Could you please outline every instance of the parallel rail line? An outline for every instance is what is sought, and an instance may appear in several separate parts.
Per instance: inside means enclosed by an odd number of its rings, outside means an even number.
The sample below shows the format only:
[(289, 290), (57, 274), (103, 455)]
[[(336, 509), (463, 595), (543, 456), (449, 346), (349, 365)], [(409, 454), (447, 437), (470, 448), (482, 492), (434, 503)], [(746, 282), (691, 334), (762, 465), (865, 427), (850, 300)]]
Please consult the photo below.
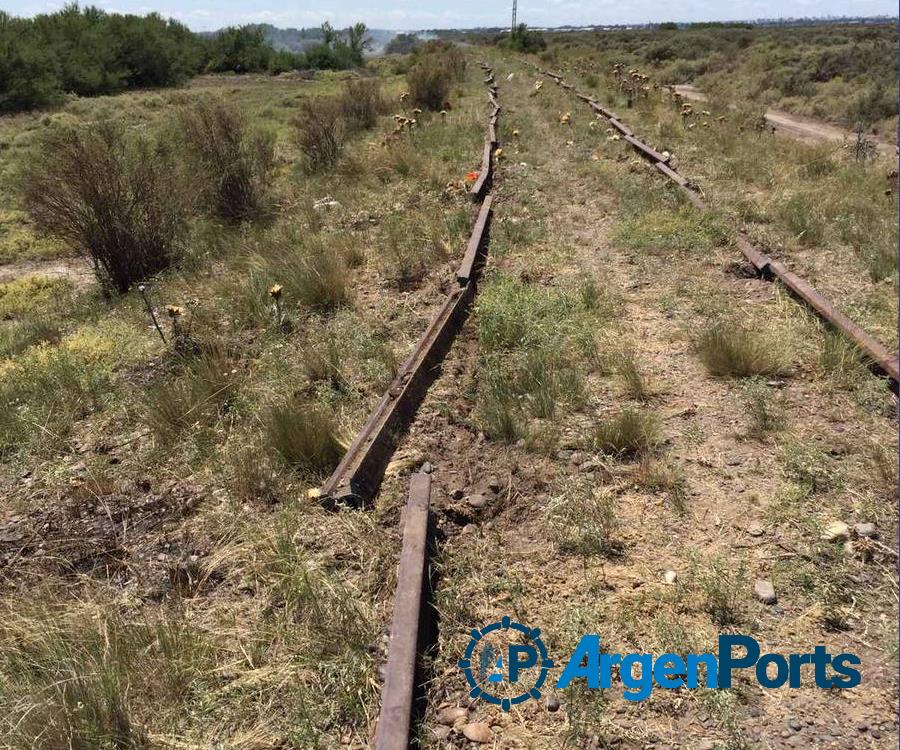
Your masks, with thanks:
[(372, 499), (377, 492), (392, 454), (402, 434), (413, 417), (455, 336), (466, 319), (469, 306), (475, 294), (477, 279), (486, 248), (493, 202), (489, 193), (494, 172), (493, 153), (496, 147), (496, 127), (500, 111), (497, 88), (491, 73), (488, 77), (488, 94), (492, 107), (485, 144), (481, 171), (470, 192), (472, 199), (482, 203), (456, 277), (458, 287), (448, 294), (429, 324), (336, 468), (321, 488), (319, 495), (322, 502), (332, 508), (344, 505), (360, 505)]
[[(760, 276), (770, 280), (776, 278), (795, 296), (807, 303), (818, 315), (850, 338), (869, 360), (873, 368), (887, 376), (891, 389), (897, 392), (900, 381), (900, 369), (897, 355), (892, 353), (879, 341), (854, 322), (806, 280), (790, 270), (781, 262), (773, 259), (753, 246), (745, 232), (738, 232), (736, 245)], [(635, 136), (629, 127), (619, 119), (615, 113), (602, 106), (590, 96), (579, 92), (559, 75), (536, 67), (539, 73), (553, 80), (563, 88), (572, 91), (578, 99), (588, 104), (594, 112), (606, 119), (612, 127), (619, 131), (625, 140), (661, 173), (674, 183), (694, 206), (702, 211), (708, 209), (707, 203), (697, 186), (680, 174), (669, 163), (670, 157), (665, 156)]]

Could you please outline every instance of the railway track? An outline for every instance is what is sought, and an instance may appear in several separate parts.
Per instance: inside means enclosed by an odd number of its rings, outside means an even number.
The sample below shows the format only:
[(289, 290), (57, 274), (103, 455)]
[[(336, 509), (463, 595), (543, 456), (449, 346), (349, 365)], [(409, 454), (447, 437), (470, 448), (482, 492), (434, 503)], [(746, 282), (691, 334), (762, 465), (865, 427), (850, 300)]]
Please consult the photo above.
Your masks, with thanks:
[[(783, 263), (770, 257), (754, 246), (745, 232), (738, 232), (736, 245), (758, 275), (769, 280), (777, 279), (795, 296), (807, 304), (823, 319), (847, 336), (866, 357), (872, 368), (887, 377), (891, 389), (897, 393), (900, 379), (900, 368), (897, 355), (892, 353), (879, 341), (859, 326), (805, 279), (793, 272)], [(560, 75), (534, 66), (538, 72), (572, 93), (617, 130), (625, 141), (658, 171), (676, 185), (689, 202), (702, 212), (708, 209), (706, 200), (698, 186), (679, 173), (670, 163), (672, 157), (661, 153), (636, 136), (632, 130), (612, 111), (604, 107), (592, 97), (579, 92)]]
[[(449, 348), (468, 316), (487, 249), (493, 206), (492, 186), (495, 168), (494, 155), (499, 143), (497, 132), (500, 114), (499, 91), (490, 66), (482, 63), (491, 111), (487, 123), (481, 170), (469, 191), (471, 201), (480, 204), (471, 234), (453, 280), (455, 286), (444, 298), (426, 329), (373, 410), (339, 464), (320, 490), (319, 499), (329, 508), (366, 505), (377, 494), (389, 462), (401, 438), (413, 419)], [(378, 750), (400, 750), (409, 746), (416, 681), (415, 677), (421, 635), (423, 594), (426, 582), (431, 479), (427, 473), (414, 473), (410, 479), (408, 499), (402, 514), (403, 534), (383, 690), (374, 746)]]
[[(487, 252), (494, 201), (492, 191), (496, 165), (495, 152), (499, 145), (497, 130), (501, 110), (497, 85), (491, 67), (483, 65), (491, 112), (487, 125), (481, 169), (468, 194), (479, 209), (452, 285), (426, 329), (339, 464), (320, 490), (320, 499), (330, 508), (368, 506), (378, 493), (389, 462), (440, 369), (443, 360), (467, 318)], [(411, 474), (406, 501), (401, 517), (402, 539), (380, 710), (373, 745), (376, 750), (402, 750), (410, 746), (417, 715), (417, 687), (421, 684), (419, 656), (422, 652), (426, 598), (429, 587), (428, 564), (431, 531), (432, 475), (423, 471)], [(751, 245), (745, 234), (738, 235), (738, 246), (760, 276), (779, 280), (829, 322), (849, 336), (897, 388), (897, 361), (882, 345), (853, 323), (807, 282)], [(701, 190), (672, 166), (671, 158), (641, 140), (619, 117), (551, 72), (539, 71), (573, 93), (623, 135), (623, 139), (675, 185), (698, 210), (708, 209)]]

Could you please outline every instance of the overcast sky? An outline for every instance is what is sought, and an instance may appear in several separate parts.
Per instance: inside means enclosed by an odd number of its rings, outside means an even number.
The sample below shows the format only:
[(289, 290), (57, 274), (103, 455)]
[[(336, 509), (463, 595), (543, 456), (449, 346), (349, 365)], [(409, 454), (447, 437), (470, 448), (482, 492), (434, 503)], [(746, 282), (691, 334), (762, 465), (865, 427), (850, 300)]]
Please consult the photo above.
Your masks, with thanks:
[[(280, 27), (318, 26), (326, 19), (336, 26), (345, 26), (360, 19), (371, 27), (391, 29), (458, 28), (481, 26), (502, 26), (508, 22), (512, 0), (395, 0), (375, 4), (358, 0), (314, 0), (301, 4), (264, 0), (251, 4), (241, 0), (149, 0), (100, 0), (92, 4), (112, 12), (144, 14), (153, 11), (181, 20), (194, 30), (212, 30), (224, 26), (266, 21)], [(519, 0), (518, 20), (536, 26), (642, 23), (646, 22), (730, 20), (778, 17), (796, 17), (897, 15), (897, 0), (854, 0), (850, 2), (834, 0), (733, 0), (727, 3), (711, 0), (678, 0), (663, 4), (655, 0), (633, 0), (625, 4), (617, 0)], [(59, 9), (63, 3), (34, 0), (0, 0), (0, 9), (15, 15), (32, 15)]]

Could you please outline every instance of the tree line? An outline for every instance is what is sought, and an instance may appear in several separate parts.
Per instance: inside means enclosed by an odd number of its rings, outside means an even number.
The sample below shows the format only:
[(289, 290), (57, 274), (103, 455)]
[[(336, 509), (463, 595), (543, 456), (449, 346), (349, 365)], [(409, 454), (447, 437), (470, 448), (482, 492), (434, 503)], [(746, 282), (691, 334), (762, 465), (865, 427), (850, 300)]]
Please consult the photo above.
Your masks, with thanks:
[(231, 27), (211, 35), (196, 34), (182, 24), (154, 13), (144, 16), (108, 13), (93, 7), (81, 8), (73, 3), (54, 13), (37, 15), (33, 18), (19, 18), (0, 11), (0, 112), (13, 112), (58, 104), (69, 92), (83, 97), (114, 93), (131, 88), (177, 86), (199, 72), (277, 73), (293, 69), (344, 69), (361, 66), (367, 41), (365, 25), (360, 23), (341, 32), (324, 23), (319, 41), (300, 53), (275, 49), (266, 39), (263, 29), (255, 26)]

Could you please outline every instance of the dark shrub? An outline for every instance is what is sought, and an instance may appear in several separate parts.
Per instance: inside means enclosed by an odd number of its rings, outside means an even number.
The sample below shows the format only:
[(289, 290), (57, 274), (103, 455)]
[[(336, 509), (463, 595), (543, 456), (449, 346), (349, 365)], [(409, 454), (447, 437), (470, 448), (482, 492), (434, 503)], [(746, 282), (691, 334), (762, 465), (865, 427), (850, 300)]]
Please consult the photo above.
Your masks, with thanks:
[(180, 259), (182, 250), (180, 245), (190, 208), (171, 154), (159, 144), (144, 137), (127, 137), (123, 128), (108, 122), (86, 127), (52, 129), (44, 138), (34, 159), (26, 169), (23, 181), (25, 202), (31, 218), (42, 231), (70, 243), (90, 258), (101, 283), (123, 293), (133, 284), (169, 267)]
[(301, 104), (300, 113), (296, 121), (298, 145), (304, 156), (304, 168), (311, 173), (325, 171), (335, 166), (341, 154), (344, 144), (345, 124), (341, 114), (339, 101), (332, 99), (319, 99), (315, 101), (306, 101)]
[(220, 217), (232, 223), (257, 217), (264, 208), (274, 166), (274, 139), (270, 133), (259, 132), (249, 126), (245, 117), (235, 106), (215, 98), (204, 98), (180, 110), (178, 118), (185, 141), (196, 162), (198, 179), (208, 199)]
[(382, 93), (380, 83), (374, 79), (360, 79), (347, 82), (340, 100), (341, 113), (349, 129), (358, 130), (367, 130), (375, 126), (378, 116), (387, 113), (387, 103)]

